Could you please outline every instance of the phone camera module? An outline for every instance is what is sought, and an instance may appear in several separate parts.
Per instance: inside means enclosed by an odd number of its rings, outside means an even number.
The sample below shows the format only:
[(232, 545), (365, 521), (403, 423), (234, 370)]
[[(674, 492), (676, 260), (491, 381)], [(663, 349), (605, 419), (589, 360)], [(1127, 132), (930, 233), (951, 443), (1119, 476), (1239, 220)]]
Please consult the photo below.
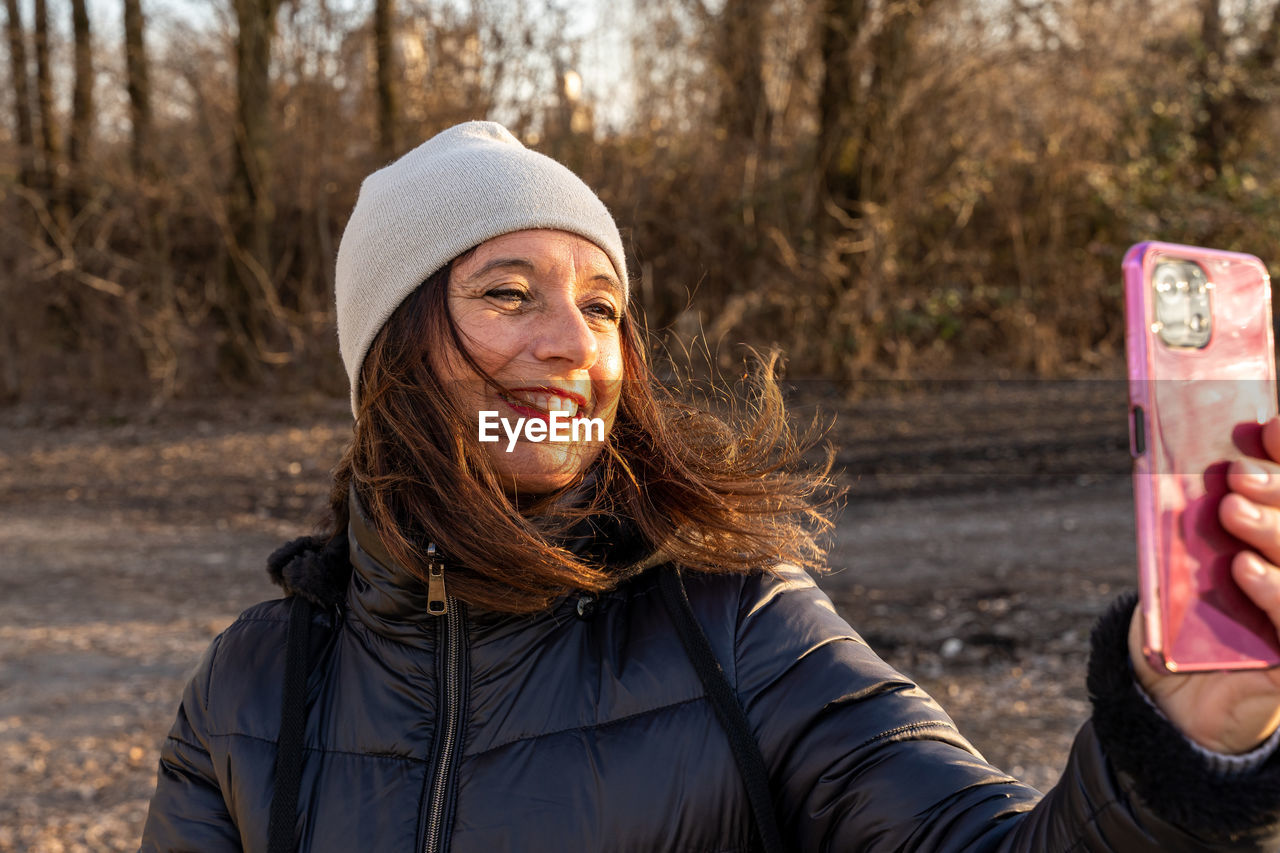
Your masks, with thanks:
[(1208, 344), (1212, 331), (1212, 319), (1210, 297), (1212, 287), (1203, 269), (1196, 263), (1178, 260), (1162, 260), (1156, 264), (1150, 281), (1155, 298), (1155, 328), (1161, 341), (1168, 346), (1180, 348), (1202, 348)]

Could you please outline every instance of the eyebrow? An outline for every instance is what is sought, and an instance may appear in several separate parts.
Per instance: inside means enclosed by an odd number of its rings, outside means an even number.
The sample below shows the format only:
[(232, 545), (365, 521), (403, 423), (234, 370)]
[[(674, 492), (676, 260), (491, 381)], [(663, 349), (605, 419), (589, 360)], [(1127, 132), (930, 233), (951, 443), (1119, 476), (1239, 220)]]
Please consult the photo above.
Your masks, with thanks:
[(525, 259), (517, 258), (498, 258), (489, 261), (473, 273), (467, 276), (468, 281), (479, 278), (495, 270), (502, 269), (517, 269), (524, 272), (531, 273), (535, 270), (533, 263)]
[[(513, 257), (511, 258), (497, 258), (487, 262), (477, 270), (466, 277), (465, 281), (472, 281), (496, 270), (507, 269), (517, 270), (529, 274), (536, 272), (535, 264), (525, 258)], [(622, 298), (624, 290), (620, 283), (614, 276), (605, 273), (601, 273), (592, 277), (590, 281), (597, 281), (605, 283), (615, 296)]]

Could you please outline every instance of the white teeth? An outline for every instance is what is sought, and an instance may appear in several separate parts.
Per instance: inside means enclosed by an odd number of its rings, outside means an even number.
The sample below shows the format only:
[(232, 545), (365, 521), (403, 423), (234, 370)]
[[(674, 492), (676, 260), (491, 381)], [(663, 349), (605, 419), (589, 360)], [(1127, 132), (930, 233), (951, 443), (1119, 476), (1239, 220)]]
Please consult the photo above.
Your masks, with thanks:
[(548, 395), (548, 403), (547, 410), (551, 412), (561, 411), (573, 415), (577, 409), (577, 404), (573, 401), (557, 395)]
[(576, 415), (579, 407), (576, 401), (554, 394), (518, 392), (508, 394), (512, 400), (549, 413), (556, 412), (564, 412), (571, 418)]

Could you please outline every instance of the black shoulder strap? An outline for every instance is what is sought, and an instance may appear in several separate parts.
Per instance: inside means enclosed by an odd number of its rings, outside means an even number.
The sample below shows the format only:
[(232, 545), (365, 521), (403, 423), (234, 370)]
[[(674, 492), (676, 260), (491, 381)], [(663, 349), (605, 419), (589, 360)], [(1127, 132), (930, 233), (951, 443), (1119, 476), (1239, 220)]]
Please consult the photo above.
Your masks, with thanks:
[(664, 601), (689, 658), (697, 672), (718, 719), (728, 736), (735, 760), (746, 787), (756, 826), (766, 853), (781, 853), (786, 849), (777, 823), (765, 762), (752, 733), (745, 712), (715, 655), (708, 639), (695, 617), (678, 567), (667, 564), (659, 570), (659, 582)]
[(313, 612), (312, 604), (296, 594), (292, 599), (288, 629), (282, 712), (277, 744), (274, 788), (268, 824), (268, 853), (294, 853), (297, 845), (296, 833), (297, 809), (301, 778), (303, 740), (307, 722), (306, 691), (309, 668), (308, 664), (309, 634)]

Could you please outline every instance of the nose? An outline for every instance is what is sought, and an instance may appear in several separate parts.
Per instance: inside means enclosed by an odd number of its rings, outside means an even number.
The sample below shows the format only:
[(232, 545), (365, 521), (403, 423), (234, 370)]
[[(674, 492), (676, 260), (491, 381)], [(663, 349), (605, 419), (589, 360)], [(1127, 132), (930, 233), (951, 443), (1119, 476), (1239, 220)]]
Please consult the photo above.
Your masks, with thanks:
[(596, 362), (599, 350), (596, 335), (575, 303), (570, 299), (556, 299), (542, 317), (532, 355), (541, 361), (558, 361), (572, 369), (589, 369)]

